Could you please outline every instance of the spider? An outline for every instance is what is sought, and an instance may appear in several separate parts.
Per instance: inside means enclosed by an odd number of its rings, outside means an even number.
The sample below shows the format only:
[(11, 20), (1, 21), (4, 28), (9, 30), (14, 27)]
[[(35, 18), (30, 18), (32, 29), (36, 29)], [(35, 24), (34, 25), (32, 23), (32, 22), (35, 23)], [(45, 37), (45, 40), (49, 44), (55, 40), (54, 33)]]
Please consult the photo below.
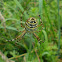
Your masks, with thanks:
[[(39, 32), (43, 29), (43, 27), (42, 20), (40, 25), (39, 26), (37, 21), (36, 18), (32, 17), (31, 17), (28, 19), (27, 20), (25, 23), (25, 27), (24, 27), (21, 22), (21, 26), (21, 27), (26, 28), (21, 32), (23, 33), (14, 39), (10, 40), (5, 40), (8, 41), (13, 41), (18, 39), (19, 38), (23, 39), (22, 38), (28, 31), (28, 33), (32, 33), (40, 43), (41, 40), (43, 42), (39, 37), (39, 36), (35, 34), (36, 31), (37, 33), (37, 28), (41, 26), (42, 24), (42, 29), (38, 31)], [(39, 14), (40, 20), (42, 19), (41, 18)], [(22, 15), (21, 17), (21, 21), (22, 21)]]

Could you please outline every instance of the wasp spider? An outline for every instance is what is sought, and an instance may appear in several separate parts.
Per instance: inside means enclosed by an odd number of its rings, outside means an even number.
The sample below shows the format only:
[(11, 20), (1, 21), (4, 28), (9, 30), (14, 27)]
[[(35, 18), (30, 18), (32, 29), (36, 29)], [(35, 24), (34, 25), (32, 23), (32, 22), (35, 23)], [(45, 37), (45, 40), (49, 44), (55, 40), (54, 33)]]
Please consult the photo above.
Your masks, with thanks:
[[(42, 20), (40, 25), (39, 26), (37, 21), (36, 18), (32, 17), (28, 19), (25, 23), (25, 27), (22, 25), (22, 24), (21, 22), (21, 27), (25, 28), (25, 31), (24, 29), (22, 33), (22, 34), (17, 37), (17, 38), (10, 40), (5, 40), (8, 41), (13, 41), (18, 39), (19, 38), (23, 39), (22, 38), (28, 31), (28, 33), (32, 33), (40, 43), (40, 41), (44, 42), (39, 38), (40, 37), (35, 34), (35, 32), (37, 32), (37, 28), (40, 26), (42, 26), (42, 29), (39, 31), (38, 32), (39, 32), (43, 29)], [(41, 18), (39, 14), (40, 19), (41, 21)], [(22, 22), (22, 18), (21, 16), (21, 20)]]

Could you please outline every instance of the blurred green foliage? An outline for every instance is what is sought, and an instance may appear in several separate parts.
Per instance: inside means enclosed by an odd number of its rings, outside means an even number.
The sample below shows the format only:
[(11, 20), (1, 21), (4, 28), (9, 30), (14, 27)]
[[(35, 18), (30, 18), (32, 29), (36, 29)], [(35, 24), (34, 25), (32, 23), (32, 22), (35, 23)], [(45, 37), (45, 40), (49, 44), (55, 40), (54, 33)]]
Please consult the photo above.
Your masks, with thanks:
[[(39, 62), (38, 58), (36, 54), (35, 50), (37, 50), (37, 53), (41, 62), (59, 62), (59, 59), (57, 58), (58, 42), (58, 13), (57, 0), (41, 0), (43, 1), (40, 3), (39, 1), (42, 1), (40, 0), (1, 0), (0, 3), (0, 10), (5, 19), (6, 27), (6, 31), (5, 33), (4, 26), (2, 26), (2, 23), (4, 22), (0, 22), (0, 49), (4, 54), (5, 55), (10, 59), (12, 59), (17, 62)], [(15, 42), (18, 41), (16, 40), (13, 42), (6, 42), (6, 39), (9, 39), (7, 40), (15, 38), (22, 33), (17, 31), (19, 30), (15, 29), (17, 28), (22, 31), (23, 31), (23, 29), (20, 25), (21, 21), (20, 23), (20, 19), (21, 15), (23, 15), (22, 18), (23, 16), (22, 20), (23, 26), (25, 22), (29, 17), (35, 17), (39, 23), (39, 16), (38, 18), (39, 13), (42, 17), (41, 17), (44, 27), (44, 28), (41, 32), (37, 33), (36, 34), (45, 42), (40, 44), (39, 44), (36, 38), (32, 35), (28, 33), (21, 39), (23, 40), (18, 40), (19, 42), (16, 45)], [(62, 17), (62, 3), (61, 3), (62, 1), (60, 0), (59, 4), (61, 5), (59, 5), (60, 9), (60, 22), (61, 20), (60, 24), (62, 28), (62, 23), (61, 19), (62, 21), (61, 15)], [(62, 47), (62, 38), (61, 36), (60, 43), (60, 47), (61, 49)], [(62, 50), (60, 49), (60, 58), (62, 58)], [(32, 42), (36, 43), (35, 44), (33, 48)], [(39, 28), (37, 29), (40, 30), (42, 26)], [(41, 3), (43, 4), (41, 6)], [(33, 51), (32, 53), (30, 52)], [(24, 11), (24, 15), (23, 13)], [(1, 57), (0, 59), (1, 61)], [(24, 54), (26, 55), (23, 55)], [(23, 56), (20, 56), (21, 55)]]
[(0, 58), (0, 62), (5, 62), (1, 57)]

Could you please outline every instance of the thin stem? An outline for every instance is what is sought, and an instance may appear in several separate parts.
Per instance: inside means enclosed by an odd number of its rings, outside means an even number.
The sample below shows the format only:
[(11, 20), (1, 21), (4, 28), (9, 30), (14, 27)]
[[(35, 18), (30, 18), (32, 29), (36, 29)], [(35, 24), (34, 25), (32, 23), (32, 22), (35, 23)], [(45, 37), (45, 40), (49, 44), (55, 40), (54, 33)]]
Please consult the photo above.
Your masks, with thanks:
[(61, 37), (60, 32), (60, 18), (59, 9), (60, 11), (59, 6), (59, 0), (57, 0), (58, 12), (58, 54), (59, 56), (60, 48), (60, 35)]

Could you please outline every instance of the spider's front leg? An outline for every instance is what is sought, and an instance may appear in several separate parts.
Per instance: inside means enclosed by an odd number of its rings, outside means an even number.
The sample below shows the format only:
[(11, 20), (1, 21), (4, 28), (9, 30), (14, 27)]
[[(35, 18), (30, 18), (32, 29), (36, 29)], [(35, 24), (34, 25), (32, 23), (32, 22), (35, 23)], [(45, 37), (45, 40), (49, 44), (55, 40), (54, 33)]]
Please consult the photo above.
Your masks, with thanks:
[(17, 38), (21, 38), (26, 34), (26, 30), (24, 30), (21, 35), (20, 35), (14, 39), (10, 40), (5, 40), (8, 41), (13, 41), (19, 39)]
[(21, 27), (25, 28), (22, 23), (22, 14), (20, 18), (21, 24), (20, 22), (21, 26)]
[(39, 16), (41, 24), (39, 25), (38, 26), (38, 27), (42, 26), (41, 30), (37, 31), (39, 32), (43, 29), (43, 25), (40, 15)]
[(34, 33), (33, 34), (39, 42), (39, 44), (41, 40), (41, 42), (45, 42), (43, 41), (39, 38), (39, 36)]
[[(22, 19), (22, 14), (20, 18), (20, 23), (21, 27), (25, 28), (25, 26), (23, 26)], [(16, 28), (18, 32), (23, 32), (21, 31), (17, 28)], [(13, 24), (14, 24), (14, 23), (13, 22)], [(15, 27), (16, 27), (16, 26), (15, 25)]]

